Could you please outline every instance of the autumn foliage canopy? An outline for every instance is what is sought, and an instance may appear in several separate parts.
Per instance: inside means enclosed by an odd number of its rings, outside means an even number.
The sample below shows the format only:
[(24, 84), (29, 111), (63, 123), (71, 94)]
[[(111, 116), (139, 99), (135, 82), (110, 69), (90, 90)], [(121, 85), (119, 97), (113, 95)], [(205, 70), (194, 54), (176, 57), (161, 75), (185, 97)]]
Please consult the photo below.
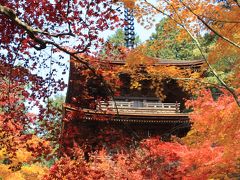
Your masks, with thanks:
[[(36, 0), (0, 0), (0, 179), (228, 179), (240, 177), (240, 68), (240, 61), (239, 57), (240, 49), (240, 4), (238, 0), (199, 0), (195, 1), (185, 0), (159, 0), (155, 3), (145, 0)], [(192, 98), (186, 101), (186, 106), (190, 112), (191, 129), (185, 138), (171, 137), (170, 141), (166, 142), (160, 137), (152, 137), (143, 140), (136, 145), (129, 139), (125, 139), (122, 133), (107, 127), (99, 135), (91, 134), (100, 144), (99, 148), (86, 154), (87, 147), (83, 144), (75, 143), (71, 145), (71, 156), (62, 152), (61, 136), (62, 128), (61, 108), (54, 103), (53, 96), (67, 87), (64, 81), (64, 75), (68, 70), (68, 62), (69, 58), (83, 65), (86, 70), (82, 72), (87, 76), (92, 75), (96, 78), (100, 78), (101, 84), (109, 89), (114, 90), (122, 85), (118, 77), (119, 72), (129, 73), (131, 77), (131, 88), (142, 89), (142, 80), (152, 80), (155, 93), (160, 99), (166, 98), (162, 90), (164, 80), (173, 79), (177, 81), (178, 85), (191, 94)], [(163, 16), (167, 17), (167, 23), (163, 26), (162, 35), (166, 38), (150, 40), (132, 50), (124, 47), (115, 47), (110, 43), (105, 43), (101, 33), (107, 30), (113, 30), (124, 26), (122, 11), (124, 7), (134, 9), (135, 19), (147, 29), (154, 25), (155, 17)], [(153, 59), (149, 54), (154, 55), (162, 49), (173, 47), (171, 43), (175, 42), (181, 44), (190, 43), (194, 54), (204, 60), (205, 64), (199, 72), (173, 67), (155, 67)], [(120, 60), (126, 62), (125, 66), (118, 69), (106, 65), (104, 70), (101, 65), (103, 61)], [(144, 64), (145, 77), (138, 69)], [(120, 148), (126, 143), (131, 144), (127, 150)], [(116, 151), (112, 152), (105, 144), (111, 145)], [(167, 34), (171, 31), (174, 36)]]

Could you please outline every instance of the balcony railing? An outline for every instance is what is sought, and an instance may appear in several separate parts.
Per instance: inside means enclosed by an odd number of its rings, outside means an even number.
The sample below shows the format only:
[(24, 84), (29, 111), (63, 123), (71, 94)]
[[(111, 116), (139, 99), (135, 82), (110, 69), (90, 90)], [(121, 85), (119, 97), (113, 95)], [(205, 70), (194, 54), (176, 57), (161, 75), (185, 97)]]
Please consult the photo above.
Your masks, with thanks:
[(132, 101), (128, 102), (124, 101), (108, 101), (107, 103), (105, 102), (101, 102), (98, 107), (98, 109), (105, 110), (110, 110), (115, 112), (117, 111), (120, 113), (138, 113), (153, 114), (172, 113), (179, 113), (180, 111), (179, 106), (180, 108), (180, 103), (169, 103), (151, 102), (143, 102), (142, 101), (141, 106), (136, 106), (134, 102)]

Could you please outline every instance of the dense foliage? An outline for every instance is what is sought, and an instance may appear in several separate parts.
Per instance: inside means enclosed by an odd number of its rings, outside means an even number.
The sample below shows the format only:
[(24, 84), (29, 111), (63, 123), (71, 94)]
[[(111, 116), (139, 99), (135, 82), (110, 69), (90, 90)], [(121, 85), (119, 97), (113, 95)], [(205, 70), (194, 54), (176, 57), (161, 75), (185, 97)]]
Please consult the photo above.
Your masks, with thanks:
[(147, 46), (148, 48), (147, 53), (151, 56), (166, 59), (200, 59), (199, 54), (192, 40), (188, 38), (181, 39), (180, 34), (179, 30), (178, 30), (173, 27), (171, 27), (171, 23), (168, 23), (169, 19), (163, 19), (157, 24), (156, 29), (156, 33), (153, 34), (148, 42)]
[[(230, 0), (212, 1), (208, 0), (196, 1), (181, 0), (177, 1), (159, 0), (156, 4), (152, 4), (146, 0), (124, 0), (120, 1), (110, 0), (40, 0), (36, 1), (28, 0), (1, 0), (0, 5), (0, 151), (0, 179), (174, 179), (227, 179), (240, 177), (240, 99), (239, 63), (240, 41), (239, 27), (240, 3), (236, 0)], [(94, 152), (89, 151), (86, 157), (84, 144), (73, 143), (70, 157), (61, 151), (61, 112), (59, 104), (50, 97), (66, 87), (61, 75), (66, 73), (68, 66), (65, 60), (70, 57), (75, 61), (82, 64), (87, 70), (81, 72), (86, 76), (94, 75), (94, 78), (100, 78), (100, 85), (111, 86), (121, 86), (116, 75), (119, 71), (114, 69), (108, 73), (102, 69), (100, 61), (114, 58), (127, 61), (127, 66), (120, 70), (131, 74), (132, 80), (131, 87), (137, 89), (142, 87), (142, 82), (147, 79), (153, 80), (155, 87), (153, 87), (160, 98), (165, 98), (161, 88), (163, 81), (170, 78), (178, 80), (179, 85), (194, 95), (192, 100), (187, 101), (186, 105), (194, 111), (189, 115), (193, 125), (191, 130), (185, 138), (172, 137), (171, 142), (163, 142), (160, 137), (146, 139), (126, 151), (109, 151), (107, 144), (117, 149), (132, 139), (125, 139), (124, 135), (109, 128), (104, 129), (98, 134), (91, 134), (102, 146)], [(121, 3), (130, 8), (134, 8), (137, 20), (148, 27), (152, 25), (153, 17), (160, 14), (168, 17), (157, 26), (157, 31), (148, 42), (131, 51), (121, 47), (117, 47), (118, 53), (112, 53), (114, 43), (106, 43), (104, 55), (98, 54), (104, 41), (99, 34), (105, 30), (117, 28), (123, 24), (119, 15), (119, 7)], [(183, 59), (199, 57), (205, 61), (206, 65), (203, 70), (208, 74), (208, 78), (203, 78), (201, 73), (196, 73), (173, 67), (163, 68), (158, 68), (153, 65), (152, 58), (147, 55), (157, 57)], [(138, 69), (143, 63), (149, 76), (140, 76)], [(218, 92), (217, 96), (212, 94), (213, 91)], [(120, 141), (114, 143), (115, 137)], [(90, 95), (83, 91), (84, 96)], [(86, 89), (88, 84), (82, 84)], [(71, 121), (65, 117), (64, 121)]]

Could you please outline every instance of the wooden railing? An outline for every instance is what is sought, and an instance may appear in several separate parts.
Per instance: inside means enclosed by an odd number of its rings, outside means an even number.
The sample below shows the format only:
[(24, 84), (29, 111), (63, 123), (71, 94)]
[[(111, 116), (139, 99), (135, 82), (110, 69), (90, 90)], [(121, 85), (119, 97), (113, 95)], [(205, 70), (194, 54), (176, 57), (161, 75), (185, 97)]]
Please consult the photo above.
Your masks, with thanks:
[[(121, 112), (132, 113), (145, 113), (149, 114), (149, 113), (153, 114), (170, 113), (178, 113), (180, 112), (179, 107), (180, 107), (180, 103), (163, 103), (155, 102), (157, 103), (151, 102), (143, 102), (141, 107), (134, 106), (134, 102), (132, 101), (129, 102), (125, 101), (109, 101), (108, 103), (104, 102), (101, 102), (98, 107), (98, 109), (105, 110), (117, 111), (117, 109), (120, 114)], [(117, 105), (117, 108), (116, 107)]]

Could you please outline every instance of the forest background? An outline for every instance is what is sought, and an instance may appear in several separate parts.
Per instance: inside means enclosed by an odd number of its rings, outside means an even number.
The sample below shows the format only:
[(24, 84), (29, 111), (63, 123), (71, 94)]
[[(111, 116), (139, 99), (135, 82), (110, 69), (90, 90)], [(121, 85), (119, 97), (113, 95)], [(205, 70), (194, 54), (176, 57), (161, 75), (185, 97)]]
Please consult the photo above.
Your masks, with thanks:
[[(240, 177), (240, 136), (239, 63), (240, 39), (239, 28), (240, 2), (236, 0), (209, 0), (195, 1), (181, 0), (177, 1), (161, 0), (155, 2), (127, 0), (117, 1), (113, 0), (60, 0), (17, 1), (11, 0), (0, 0), (0, 27), (1, 51), (0, 77), (0, 179), (152, 179), (236, 179)], [(151, 78), (157, 79), (156, 87), (161, 87), (162, 79), (173, 78), (177, 80), (180, 86), (193, 94), (193, 98), (186, 102), (187, 106), (194, 110), (190, 115), (192, 129), (185, 138), (172, 137), (171, 142), (165, 142), (156, 137), (143, 140), (138, 146), (127, 152), (120, 152), (110, 157), (106, 147), (90, 154), (90, 161), (84, 160), (84, 153), (77, 143), (72, 149), (72, 157), (61, 153), (61, 100), (52, 99), (53, 95), (67, 87), (58, 71), (65, 75), (68, 66), (62, 53), (69, 55), (74, 60), (80, 63), (97, 76), (104, 77), (103, 82), (110, 86), (118, 81), (116, 77), (116, 72), (106, 73), (99, 66), (98, 61), (104, 59), (124, 59), (128, 62), (125, 70), (133, 76), (132, 88), (141, 88), (141, 82), (135, 69), (139, 64), (145, 63)], [(149, 40), (132, 50), (123, 47), (122, 37), (112, 36), (106, 44), (99, 34), (104, 31), (124, 27), (124, 20), (121, 14), (123, 6), (134, 9), (134, 15), (138, 22), (149, 28), (153, 25), (154, 17), (160, 15), (166, 17), (156, 25), (156, 31)], [(203, 59), (205, 63), (203, 69), (204, 77), (198, 73), (191, 73), (174, 68), (156, 69), (149, 63), (153, 57), (168, 59)], [(161, 88), (156, 88), (156, 94), (161, 98), (165, 98)], [(33, 107), (38, 107), (39, 114), (30, 113)], [(108, 138), (113, 136), (108, 130), (104, 137)]]

